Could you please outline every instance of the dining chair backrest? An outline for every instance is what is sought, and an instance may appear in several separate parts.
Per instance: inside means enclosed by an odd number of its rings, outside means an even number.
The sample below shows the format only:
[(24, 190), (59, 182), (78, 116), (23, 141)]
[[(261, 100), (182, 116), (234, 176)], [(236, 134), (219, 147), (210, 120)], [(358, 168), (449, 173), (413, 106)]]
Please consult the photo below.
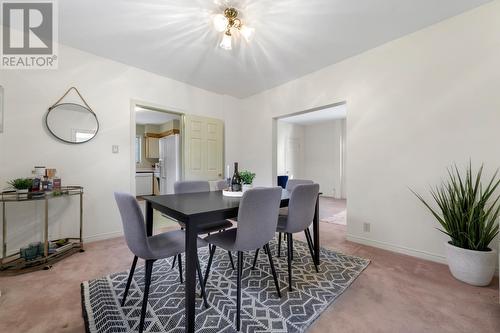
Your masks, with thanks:
[(311, 180), (297, 179), (289, 179), (286, 185), (286, 190), (292, 192), (294, 188), (298, 185), (308, 184), (312, 184), (315, 183)]
[(263, 246), (269, 242), (274, 237), (276, 230), (282, 191), (282, 187), (274, 187), (272, 188), (258, 188), (247, 190), (243, 195), (240, 202), (238, 214), (238, 222), (236, 239), (235, 244), (235, 248), (239, 251), (245, 251), (254, 250)]
[(204, 192), (209, 192), (210, 190), (210, 185), (208, 181), (178, 181), (174, 183), (174, 193), (177, 194), (191, 193)]
[(319, 192), (319, 184), (301, 184), (303, 185), (298, 185), (292, 190), (289, 201), (287, 222), (286, 229), (288, 233), (294, 233), (303, 231), (310, 226), (313, 220), (315, 212), (316, 204)]
[(151, 257), (151, 252), (148, 244), (143, 215), (135, 197), (128, 193), (115, 192), (114, 195), (121, 217), (124, 233), (127, 245), (133, 254), (139, 258), (148, 259)]
[(228, 186), (228, 184), (226, 180), (220, 180), (216, 182), (216, 190), (221, 191), (227, 188)]

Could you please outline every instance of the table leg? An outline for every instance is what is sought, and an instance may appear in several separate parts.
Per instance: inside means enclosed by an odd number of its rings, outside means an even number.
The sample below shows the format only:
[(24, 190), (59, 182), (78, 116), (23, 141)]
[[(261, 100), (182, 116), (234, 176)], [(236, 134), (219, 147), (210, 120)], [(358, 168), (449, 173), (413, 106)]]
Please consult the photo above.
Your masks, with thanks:
[(7, 255), (7, 248), (6, 241), (7, 233), (6, 214), (6, 204), (4, 200), (2, 203), (2, 262), (1, 260), (2, 264)]
[(79, 198), (80, 202), (80, 209), (79, 214), (80, 218), (79, 223), (80, 221), (80, 234), (79, 232), (80, 240), (80, 245), (83, 249), (83, 192), (80, 192)]
[(145, 216), (146, 214), (146, 228), (147, 236), (152, 236), (153, 234), (153, 211), (151, 203), (148, 201), (146, 201)]
[(197, 244), (197, 227), (191, 223), (186, 223), (185, 232), (186, 253), (185, 258), (185, 309), (185, 332), (193, 333), (195, 330), (195, 317), (196, 277)]
[(49, 249), (49, 241), (48, 236), (49, 238), (48, 231), (48, 198), (46, 194), (45, 199), (45, 206), (44, 223), (44, 254), (45, 258), (47, 258)]
[(320, 265), (320, 248), (319, 227), (319, 195), (316, 202), (313, 224), (314, 252), (314, 253), (316, 265)]

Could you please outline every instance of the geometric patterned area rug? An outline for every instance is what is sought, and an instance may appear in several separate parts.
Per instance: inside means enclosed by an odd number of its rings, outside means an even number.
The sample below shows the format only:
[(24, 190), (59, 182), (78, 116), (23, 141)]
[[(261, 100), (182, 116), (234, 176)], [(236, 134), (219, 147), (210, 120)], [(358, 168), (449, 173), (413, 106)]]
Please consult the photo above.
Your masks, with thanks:
[[(345, 255), (328, 249), (321, 249), (321, 259), (320, 272), (316, 274), (306, 242), (294, 240), (293, 281), (293, 292), (288, 292), (286, 249), (286, 242), (282, 243), (282, 257), (276, 258), (276, 241), (270, 243), (274, 261), (278, 275), (282, 297), (278, 299), (266, 254), (261, 251), (256, 269), (252, 271), (253, 252), (245, 253), (242, 283), (241, 332), (304, 332), (352, 283), (369, 264), (369, 260), (357, 257)], [(87, 332), (95, 333), (110, 332), (130, 332), (137, 331), (143, 294), (144, 280), (144, 265), (136, 268), (125, 306), (121, 308), (120, 303), (125, 288), (128, 272), (115, 273), (101, 278), (82, 283), (82, 308)], [(210, 307), (206, 309), (198, 296), (196, 300), (196, 331), (210, 333), (235, 332), (236, 298), (236, 271), (232, 270), (227, 253), (220, 249), (216, 250), (206, 291)], [(184, 285), (180, 283), (177, 268), (171, 269), (171, 258), (155, 262), (153, 271), (145, 324), (145, 332), (184, 332)], [(198, 250), (203, 272), (208, 259), (207, 246)]]
[(319, 221), (323, 222), (336, 224), (345, 225), (347, 224), (346, 218), (347, 218), (346, 214), (346, 210), (344, 210), (330, 217), (325, 217), (320, 219), (322, 220)]

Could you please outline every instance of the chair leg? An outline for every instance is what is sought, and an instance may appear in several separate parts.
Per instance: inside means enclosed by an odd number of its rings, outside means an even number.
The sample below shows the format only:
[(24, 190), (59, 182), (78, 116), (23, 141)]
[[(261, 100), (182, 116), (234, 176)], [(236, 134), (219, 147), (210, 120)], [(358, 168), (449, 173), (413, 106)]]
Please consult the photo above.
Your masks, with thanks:
[(180, 282), (182, 285), (183, 281), (183, 274), (182, 265), (181, 254), (178, 254), (177, 258), (179, 271), (179, 276)]
[(258, 259), (258, 255), (260, 250), (258, 247), (255, 252), (254, 260), (253, 261), (252, 270), (255, 270), (256, 264)]
[(171, 269), (175, 269), (174, 268), (176, 264), (177, 256), (174, 256), (172, 263)]
[(293, 262), (294, 258), (294, 254), (293, 241), (293, 234), (291, 233), (286, 236), (290, 239), (291, 247), (291, 259)]
[(208, 308), (209, 306), (207, 299), (205, 288), (205, 284), (202, 275), (201, 267), (198, 256), (196, 258), (196, 267), (201, 288), (201, 292), (204, 302), (205, 307)]
[(233, 270), (235, 270), (235, 268), (233, 258), (231, 252), (232, 251), (227, 251), (227, 253), (229, 257), (230, 262)]
[(269, 245), (270, 244), (266, 244), (265, 247), (267, 251), (268, 258), (270, 265), (274, 281), (275, 286), (277, 291), (278, 297), (281, 298), (281, 294), (280, 290), (279, 283), (275, 269), (274, 264), (270, 250)]
[(317, 264), (315, 260), (314, 251), (312, 243), (312, 240), (309, 229), (305, 229), (305, 234), (309, 249), (311, 255), (315, 268), (315, 269), (318, 274), (319, 270)]
[(210, 253), (209, 259), (206, 270), (205, 275), (204, 282), (205, 286), (208, 280), (210, 271), (213, 258), (216, 248), (215, 244), (214, 246), (213, 244)]
[(127, 282), (123, 297), (121, 304), (121, 306), (124, 306), (125, 304), (128, 293), (130, 286), (134, 273), (138, 258), (137, 256), (134, 256), (133, 262), (131, 267)]
[(289, 291), (292, 291), (292, 264), (291, 266), (292, 260), (292, 246), (293, 248), (292, 234), (287, 233), (287, 255), (288, 269)]
[(141, 313), (139, 327), (139, 333), (142, 333), (144, 328), (145, 315), (147, 310), (147, 306), (149, 291), (151, 279), (152, 271), (154, 260), (147, 260), (146, 262), (145, 273), (145, 283), (143, 299)]
[(282, 234), (280, 231), (278, 239), (278, 250), (277, 250), (278, 252), (277, 257), (281, 257), (281, 246)]
[(243, 267), (243, 252), (238, 250), (237, 276), (237, 304), (236, 323), (237, 331), (240, 331), (241, 321), (240, 317), (241, 305), (241, 282)]

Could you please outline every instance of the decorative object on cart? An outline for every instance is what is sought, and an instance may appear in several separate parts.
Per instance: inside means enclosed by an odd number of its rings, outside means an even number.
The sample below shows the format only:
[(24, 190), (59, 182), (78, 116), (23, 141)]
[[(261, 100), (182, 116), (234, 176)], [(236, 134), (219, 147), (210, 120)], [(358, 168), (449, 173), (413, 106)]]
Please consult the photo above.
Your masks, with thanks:
[(8, 182), (8, 184), (12, 186), (16, 191), (16, 192), (18, 199), (27, 199), (28, 197), (28, 193), (29, 191), (32, 187), (33, 180), (29, 178), (18, 178)]
[(481, 286), (489, 285), (494, 274), (497, 260), (497, 252), (488, 246), (499, 233), (498, 218), (500, 214), (500, 195), (495, 193), (500, 183), (497, 170), (486, 184), (482, 183), (483, 164), (474, 175), (473, 170), (470, 162), (463, 176), (456, 165), (448, 170), (448, 181), (432, 189), (431, 194), (439, 209), (434, 208), (420, 195), (411, 190), (427, 208), (442, 226), (440, 230), (452, 239), (446, 245), (446, 255), (450, 271), (455, 278), (472, 285)]
[(4, 119), (4, 90), (2, 86), (0, 86), (0, 133), (3, 133)]
[(35, 166), (34, 170), (32, 172), (34, 176), (33, 183), (31, 190), (30, 197), (36, 197), (43, 196), (45, 191), (51, 191), (54, 196), (58, 195), (62, 186), (62, 182), (60, 178), (56, 177), (57, 169), (53, 168), (47, 168), (39, 166)]
[(46, 173), (46, 167), (44, 166), (35, 166), (33, 171), (32, 172), (35, 178), (41, 179)]
[[(47, 128), (52, 135), (63, 142), (74, 144), (79, 144), (87, 142), (94, 138), (97, 134), (99, 129), (99, 123), (96, 115), (77, 89), (71, 86), (60, 99), (49, 108), (45, 118), (45, 123)], [(73, 103), (60, 103), (73, 89), (76, 92), (84, 105)]]
[(247, 190), (252, 188), (253, 186), (253, 181), (256, 175), (256, 174), (251, 172), (247, 170), (244, 170), (239, 173), (242, 183), (242, 192), (244, 192)]
[[(2, 213), (0, 217), (2, 225), (2, 249), (0, 261), (0, 276), (5, 275), (12, 275), (42, 269), (49, 269), (52, 264), (72, 254), (83, 251), (83, 187), (77, 186), (66, 186), (57, 191), (47, 192), (41, 192), (44, 196), (31, 196), (25, 199), (19, 199), (15, 191), (5, 191), (0, 193), (0, 202), (2, 205)], [(41, 244), (33, 243), (23, 248), (18, 252), (8, 254), (8, 235), (7, 230), (9, 225), (21, 223), (23, 221), (7, 221), (7, 208), (19, 202), (25, 202), (27, 201), (41, 201), (44, 203), (43, 240)], [(79, 210), (79, 236), (67, 237), (56, 240), (49, 240), (49, 215), (49, 205), (50, 201), (62, 196), (78, 196), (80, 205)], [(27, 235), (29, 238), (33, 235)], [(34, 249), (38, 246), (38, 250)]]
[(241, 179), (238, 170), (238, 162), (235, 162), (234, 165), (234, 170), (233, 175), (231, 181), (231, 191), (236, 192), (241, 192)]
[(31, 243), (26, 247), (24, 247), (20, 249), (20, 257), (26, 260), (27, 261), (31, 261), (35, 259), (44, 255), (44, 247), (42, 242), (33, 242), (35, 243)]

